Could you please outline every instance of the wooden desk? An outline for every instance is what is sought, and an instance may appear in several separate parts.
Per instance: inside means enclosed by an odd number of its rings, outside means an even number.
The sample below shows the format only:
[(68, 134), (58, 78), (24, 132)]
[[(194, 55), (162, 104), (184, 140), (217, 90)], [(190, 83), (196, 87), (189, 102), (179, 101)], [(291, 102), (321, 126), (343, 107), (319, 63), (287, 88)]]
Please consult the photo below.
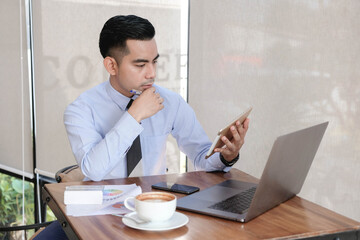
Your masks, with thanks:
[[(227, 173), (217, 172), (219, 173), (193, 172), (182, 174), (175, 174), (143, 177), (111, 180), (96, 182), (81, 182), (46, 184), (43, 190), (43, 197), (59, 220), (70, 239), (171, 239), (175, 238), (188, 239), (267, 239), (271, 238), (282, 239), (306, 238), (329, 239), (335, 239), (340, 236), (346, 239), (359, 239), (360, 223), (338, 214), (301, 198), (297, 196), (247, 223), (241, 223), (185, 211), (179, 211), (189, 216), (189, 224), (177, 229), (161, 232), (154, 232), (135, 230), (124, 225), (121, 218), (110, 215), (79, 217), (66, 216), (63, 198), (65, 186), (84, 184), (130, 184), (135, 183), (142, 187), (143, 192), (151, 191), (151, 185), (161, 181), (170, 181), (188, 185), (196, 185), (202, 190), (210, 186), (221, 182), (227, 179), (235, 179), (257, 183), (257, 179), (237, 169), (233, 169)], [(176, 194), (179, 199), (185, 195)]]

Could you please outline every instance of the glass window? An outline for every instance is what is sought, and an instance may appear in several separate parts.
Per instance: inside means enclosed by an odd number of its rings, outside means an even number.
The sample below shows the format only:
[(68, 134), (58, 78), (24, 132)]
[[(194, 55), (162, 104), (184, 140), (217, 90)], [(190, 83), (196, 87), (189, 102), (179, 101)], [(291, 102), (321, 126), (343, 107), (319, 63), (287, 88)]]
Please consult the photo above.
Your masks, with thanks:
[[(158, 63), (158, 69), (156, 83), (182, 94), (186, 98), (187, 36), (187, 4), (180, 0), (163, 1), (159, 0), (116, 1), (74, 0), (44, 0), (33, 2), (35, 77), (37, 141), (37, 168), (49, 173), (53, 173), (65, 166), (74, 164), (75, 160), (70, 148), (63, 122), (63, 113), (67, 105), (73, 101), (84, 91), (108, 79), (108, 74), (104, 68), (98, 46), (99, 34), (105, 22), (112, 16), (122, 14), (126, 15), (133, 14), (147, 18), (156, 28), (156, 38), (160, 56)], [(175, 140), (170, 136), (167, 143), (167, 158), (169, 162), (169, 172), (185, 171), (180, 169), (180, 154)]]

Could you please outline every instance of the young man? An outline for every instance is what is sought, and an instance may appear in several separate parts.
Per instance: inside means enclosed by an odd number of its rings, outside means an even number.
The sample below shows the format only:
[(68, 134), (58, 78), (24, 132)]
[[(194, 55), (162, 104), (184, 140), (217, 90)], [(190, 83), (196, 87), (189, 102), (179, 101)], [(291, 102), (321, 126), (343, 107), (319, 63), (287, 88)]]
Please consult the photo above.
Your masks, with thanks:
[[(239, 123), (232, 128), (233, 138), (231, 142), (224, 137), (225, 148), (214, 150), (218, 153), (205, 160), (205, 156), (210, 147), (211, 143), (203, 129), (197, 120), (195, 114), (189, 105), (177, 94), (154, 84), (156, 76), (156, 66), (159, 55), (155, 39), (155, 30), (152, 24), (147, 20), (136, 16), (114, 16), (106, 22), (100, 34), (99, 45), (105, 67), (110, 76), (109, 80), (85, 92), (66, 109), (64, 116), (64, 121), (72, 149), (78, 163), (87, 180), (92, 180), (96, 181), (106, 179), (127, 177), (130, 173), (127, 167), (127, 153), (136, 138), (140, 136), (142, 159), (137, 167), (141, 169), (134, 175), (145, 175), (166, 174), (166, 168), (165, 150), (167, 135), (172, 134), (177, 141), (179, 147), (194, 164), (196, 170), (224, 170), (227, 166), (232, 166), (239, 156), (239, 151), (244, 142), (244, 138), (248, 127), (249, 120), (245, 121), (244, 126)], [(130, 99), (134, 100), (130, 108), (126, 109)], [(134, 94), (134, 90), (141, 93), (140, 95)]]
[[(234, 140), (222, 139), (227, 148), (215, 149), (217, 153), (205, 160), (205, 156), (211, 145), (210, 141), (196, 118), (195, 114), (189, 105), (177, 94), (154, 84), (156, 73), (156, 66), (159, 56), (155, 39), (155, 29), (148, 20), (135, 16), (129, 16), (115, 16), (106, 22), (100, 34), (99, 45), (105, 67), (110, 76), (109, 80), (85, 92), (68, 107), (64, 114), (64, 121), (72, 149), (78, 163), (87, 180), (101, 180), (131, 176), (127, 165), (128, 153), (135, 140), (140, 136), (140, 142), (142, 159), (134, 170), (130, 169), (131, 173), (143, 175), (166, 174), (166, 168), (165, 150), (167, 135), (172, 134), (175, 138), (180, 148), (194, 164), (196, 170), (224, 170), (234, 164), (239, 159), (239, 151), (244, 142), (249, 122), (248, 118), (242, 126), (239, 122), (231, 129)], [(59, 223), (55, 222), (42, 231), (35, 239), (67, 239)], [(130, 108), (128, 105), (130, 98), (134, 100)], [(142, 94), (134, 94), (133, 90)]]

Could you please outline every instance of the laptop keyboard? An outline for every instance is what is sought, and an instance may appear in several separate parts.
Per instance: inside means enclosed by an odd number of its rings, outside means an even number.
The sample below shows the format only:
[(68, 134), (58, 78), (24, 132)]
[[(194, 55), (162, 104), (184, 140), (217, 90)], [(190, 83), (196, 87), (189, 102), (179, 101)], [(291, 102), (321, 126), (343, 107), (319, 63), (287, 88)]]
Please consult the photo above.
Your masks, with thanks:
[(245, 213), (248, 209), (250, 206), (251, 202), (256, 190), (256, 186), (255, 186), (245, 191), (235, 195), (211, 206), (208, 208), (230, 212), (240, 214)]

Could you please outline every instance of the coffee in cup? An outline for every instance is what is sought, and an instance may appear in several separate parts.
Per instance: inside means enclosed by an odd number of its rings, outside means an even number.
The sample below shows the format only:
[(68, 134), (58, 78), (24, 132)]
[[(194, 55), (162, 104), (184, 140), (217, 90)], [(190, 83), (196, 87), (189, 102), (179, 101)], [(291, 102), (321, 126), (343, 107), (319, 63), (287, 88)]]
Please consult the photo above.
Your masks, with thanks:
[[(170, 193), (162, 192), (147, 192), (140, 194), (135, 197), (130, 197), (124, 200), (124, 206), (130, 210), (135, 211), (140, 219), (147, 221), (165, 221), (171, 218), (175, 212), (176, 206), (176, 196)], [(131, 206), (130, 201), (133, 201), (135, 207)]]

